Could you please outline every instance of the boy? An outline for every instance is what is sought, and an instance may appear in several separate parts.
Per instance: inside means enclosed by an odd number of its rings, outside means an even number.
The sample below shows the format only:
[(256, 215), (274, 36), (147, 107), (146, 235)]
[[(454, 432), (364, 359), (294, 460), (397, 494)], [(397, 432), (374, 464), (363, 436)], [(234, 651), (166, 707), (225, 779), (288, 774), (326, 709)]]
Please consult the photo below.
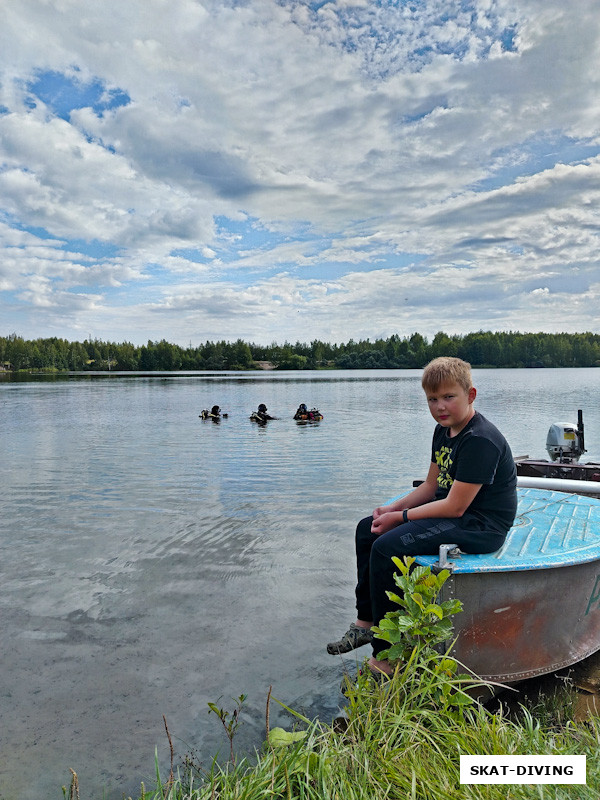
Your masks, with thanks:
[(372, 644), (373, 654), (368, 667), (375, 672), (393, 673), (389, 663), (377, 657), (379, 652), (388, 646), (386, 642), (374, 638), (370, 628), (397, 606), (387, 597), (386, 591), (397, 591), (393, 578), (395, 568), (391, 556), (437, 554), (441, 544), (455, 543), (465, 553), (487, 553), (500, 549), (516, 515), (516, 469), (508, 443), (498, 429), (474, 409), (476, 390), (473, 386), (469, 364), (457, 358), (443, 357), (432, 360), (424, 369), (422, 382), (431, 414), (437, 423), (433, 436), (431, 461), (426, 480), (408, 495), (388, 505), (376, 508), (371, 516), (361, 520), (356, 529), (356, 548), (358, 581), (356, 589), (358, 618), (339, 641), (328, 644), (327, 649), (330, 654), (344, 653), (368, 643)]

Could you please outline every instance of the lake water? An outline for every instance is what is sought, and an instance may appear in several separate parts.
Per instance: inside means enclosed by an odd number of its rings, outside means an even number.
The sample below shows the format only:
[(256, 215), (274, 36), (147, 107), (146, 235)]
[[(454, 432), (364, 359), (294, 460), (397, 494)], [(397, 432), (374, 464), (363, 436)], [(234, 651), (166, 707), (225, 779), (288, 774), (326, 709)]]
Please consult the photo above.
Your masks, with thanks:
[[(208, 701), (233, 709), (232, 697), (248, 694), (235, 749), (249, 752), (263, 741), (266, 693), (311, 716), (334, 717), (341, 701), (339, 685), (345, 659), (326, 655), (325, 645), (353, 620), (353, 530), (358, 519), (426, 474), (432, 425), (420, 385), (420, 371), (333, 372), (196, 374), (183, 376), (95, 377), (0, 383), (0, 578), (0, 799), (9, 800), (59, 799), (71, 766), (78, 774), (83, 798), (138, 796), (140, 781), (153, 788), (155, 746), (166, 777), (170, 753), (161, 715), (165, 714), (178, 758), (192, 751), (208, 766), (217, 749), (226, 759), (228, 746), (218, 718), (208, 714)], [(502, 429), (516, 455), (545, 456), (545, 435), (552, 422), (577, 421), (577, 408), (585, 412), (587, 460), (600, 460), (600, 370), (475, 370), (476, 407)], [(322, 409), (324, 421), (300, 426), (291, 417), (300, 402)], [(278, 419), (261, 428), (247, 418), (261, 401)], [(218, 403), (230, 416), (218, 424), (198, 419), (200, 411)], [(272, 703), (271, 725), (282, 721)]]

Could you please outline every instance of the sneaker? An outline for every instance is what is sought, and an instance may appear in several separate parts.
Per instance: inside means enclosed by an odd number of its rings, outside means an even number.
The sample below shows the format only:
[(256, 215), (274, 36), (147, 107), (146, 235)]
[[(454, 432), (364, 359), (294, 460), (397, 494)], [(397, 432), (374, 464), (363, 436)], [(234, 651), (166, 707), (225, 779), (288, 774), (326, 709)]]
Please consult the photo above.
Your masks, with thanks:
[(349, 630), (344, 634), (340, 640), (334, 642), (330, 642), (327, 646), (327, 651), (329, 654), (336, 655), (347, 653), (362, 646), (373, 642), (373, 635), (372, 630), (357, 626), (355, 623), (351, 623)]

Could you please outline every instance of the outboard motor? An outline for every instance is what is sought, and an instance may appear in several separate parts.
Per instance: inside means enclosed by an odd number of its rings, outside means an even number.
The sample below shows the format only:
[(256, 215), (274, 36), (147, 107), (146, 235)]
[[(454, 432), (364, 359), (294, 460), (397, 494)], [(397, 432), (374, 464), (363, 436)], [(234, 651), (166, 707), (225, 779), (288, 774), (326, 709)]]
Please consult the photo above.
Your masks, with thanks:
[(582, 411), (578, 410), (578, 421), (577, 425), (570, 423), (556, 423), (551, 426), (548, 432), (546, 443), (546, 449), (552, 461), (557, 461), (560, 463), (577, 463), (581, 455), (586, 451), (584, 445), (584, 432), (582, 416)]

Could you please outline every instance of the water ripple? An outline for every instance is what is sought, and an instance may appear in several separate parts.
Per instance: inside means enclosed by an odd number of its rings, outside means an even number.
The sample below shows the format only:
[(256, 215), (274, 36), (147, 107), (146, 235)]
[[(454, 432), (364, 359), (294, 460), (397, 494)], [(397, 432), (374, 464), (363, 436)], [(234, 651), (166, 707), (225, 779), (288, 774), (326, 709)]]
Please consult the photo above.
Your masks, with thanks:
[[(356, 520), (425, 473), (432, 425), (423, 402), (417, 371), (379, 373), (215, 376), (180, 379), (114, 378), (108, 381), (26, 383), (1, 386), (0, 428), (4, 457), (0, 462), (0, 600), (3, 683), (0, 723), (3, 733), (3, 784), (22, 800), (54, 796), (73, 765), (89, 796), (120, 797), (138, 792), (140, 779), (153, 782), (153, 750), (164, 738), (162, 713), (179, 740), (202, 751), (207, 762), (222, 744), (222, 733), (207, 714), (206, 702), (248, 693), (248, 724), (243, 727), (239, 746), (260, 746), (264, 703), (269, 684), (283, 701), (328, 716), (337, 707), (341, 660), (328, 657), (323, 645), (353, 619), (353, 536)], [(480, 409), (503, 428), (515, 452), (542, 455), (548, 425), (584, 409), (589, 460), (600, 460), (600, 411), (596, 404), (600, 371), (488, 371), (478, 373)], [(326, 417), (318, 426), (297, 426), (291, 417), (299, 402), (320, 406)], [(216, 402), (231, 413), (219, 426), (199, 421), (199, 410)], [(262, 401), (280, 418), (261, 428), (249, 422), (248, 415)], [(26, 781), (22, 781), (22, 763), (28, 764)]]

